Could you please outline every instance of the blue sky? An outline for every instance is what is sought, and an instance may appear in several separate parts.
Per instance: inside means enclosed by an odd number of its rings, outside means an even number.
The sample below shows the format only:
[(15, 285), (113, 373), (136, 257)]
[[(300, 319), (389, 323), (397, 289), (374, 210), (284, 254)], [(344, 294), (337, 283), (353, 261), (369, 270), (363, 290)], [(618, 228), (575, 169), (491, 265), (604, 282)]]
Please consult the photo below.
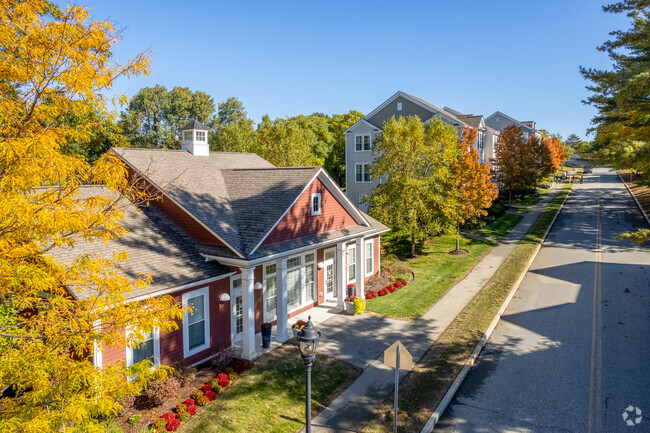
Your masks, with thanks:
[(584, 138), (595, 109), (580, 102), (589, 95), (578, 66), (609, 68), (611, 61), (595, 48), (609, 38), (609, 32), (628, 27), (627, 17), (603, 13), (601, 6), (612, 2), (599, 0), (387, 1), (246, 1), (80, 0), (80, 4), (90, 7), (94, 20), (107, 20), (125, 31), (114, 56), (121, 61), (149, 48), (153, 51), (151, 76), (118, 80), (113, 91), (131, 97), (144, 87), (160, 84), (167, 87), (184, 86), (210, 94), (217, 104), (233, 95), (243, 102), (251, 118), (258, 122), (265, 113), (274, 118), (319, 112), (334, 114), (356, 109), (366, 114), (400, 89), (438, 106), (449, 106), (461, 112), (488, 115), (498, 110), (521, 120), (536, 120), (538, 127), (566, 137), (573, 132)]

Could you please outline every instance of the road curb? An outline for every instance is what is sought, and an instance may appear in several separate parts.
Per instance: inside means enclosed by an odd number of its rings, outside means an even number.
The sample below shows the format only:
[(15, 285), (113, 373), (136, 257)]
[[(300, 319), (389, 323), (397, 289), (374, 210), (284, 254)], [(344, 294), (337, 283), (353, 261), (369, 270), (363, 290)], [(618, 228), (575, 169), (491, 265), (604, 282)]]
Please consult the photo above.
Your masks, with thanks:
[(548, 234), (553, 226), (572, 190), (572, 187), (561, 205), (543, 236), (541, 241), (537, 246), (526, 266), (508, 294), (502, 305), (469, 358), (466, 362), (463, 368), (445, 394), (443, 398), (434, 411), (420, 433), (431, 433), (439, 419), (446, 409), (471, 368), (474, 364), (480, 353), (510, 302), (537, 255), (544, 243)]
[(622, 182), (628, 192), (634, 200), (640, 210), (645, 218), (649, 226), (650, 224), (650, 219), (636, 197), (632, 192), (625, 181), (623, 179), (621, 175), (617, 171), (617, 174), (619, 178)]

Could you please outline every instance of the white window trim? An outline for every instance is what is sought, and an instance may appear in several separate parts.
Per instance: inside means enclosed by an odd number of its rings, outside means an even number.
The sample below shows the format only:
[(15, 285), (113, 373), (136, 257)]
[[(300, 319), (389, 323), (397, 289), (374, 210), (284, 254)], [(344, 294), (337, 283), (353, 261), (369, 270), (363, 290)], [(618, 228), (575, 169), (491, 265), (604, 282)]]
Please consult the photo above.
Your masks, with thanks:
[[(272, 322), (273, 320), (277, 320), (277, 308), (278, 290), (279, 286), (278, 281), (278, 271), (276, 262), (268, 262), (263, 265), (263, 283), (264, 287), (263, 289), (264, 293), (263, 300), (263, 312), (264, 322)], [(267, 310), (266, 296), (267, 290), (267, 277), (271, 277), (275, 275), (276, 281), (276, 308), (275, 313), (271, 315)], [(266, 269), (268, 265), (276, 265), (275, 272), (267, 274)]]
[[(153, 333), (153, 356), (154, 354), (153, 368), (156, 368), (160, 366), (160, 337), (158, 329), (154, 328)], [(133, 366), (133, 348), (127, 345), (126, 352), (126, 358), (127, 366)], [(127, 329), (127, 335), (130, 335), (133, 331)]]
[(397, 102), (397, 111), (402, 111), (402, 106), (403, 108), (402, 102)]
[[(356, 268), (358, 265), (356, 258), (357, 253), (356, 252), (356, 244), (352, 244), (347, 246), (346, 251), (345, 262), (345, 266), (346, 278), (347, 282), (346, 286), (350, 284), (356, 283)], [(349, 263), (348, 258), (350, 254), (350, 249), (354, 249), (355, 251), (354, 255), (355, 259), (355, 267), (354, 278), (352, 279), (348, 279), (349, 277)]]
[(204, 306), (205, 310), (204, 315), (205, 319), (204, 323), (205, 337), (205, 344), (189, 350), (189, 336), (188, 327), (189, 313), (186, 311), (183, 318), (183, 345), (184, 359), (209, 348), (210, 346), (210, 319), (209, 296), (209, 287), (205, 287), (200, 289), (189, 292), (183, 293), (182, 298), (182, 304), (183, 308), (188, 307), (188, 299), (203, 295), (204, 297)]
[[(318, 278), (317, 259), (318, 257), (317, 250), (311, 250), (301, 254), (291, 256), (287, 258), (287, 261), (297, 257), (301, 257), (301, 264), (297, 266), (289, 267), (288, 266), (287, 271), (294, 270), (300, 268), (301, 295), (300, 304), (297, 306), (290, 309), (288, 305), (288, 314), (301, 309), (309, 305), (313, 305), (314, 302), (317, 302), (318, 292)], [(313, 283), (315, 287), (316, 299), (312, 300), (309, 299), (305, 290), (306, 282), (306, 268), (308, 265), (314, 267)], [(306, 262), (305, 257), (310, 254), (314, 254), (314, 260), (310, 262)]]
[[(322, 204), (321, 197), (321, 193), (312, 193), (311, 196), (310, 206), (311, 208), (311, 214), (312, 216), (316, 216), (321, 214)], [(318, 202), (318, 209), (316, 212), (314, 209), (314, 199), (317, 198)]]
[[(355, 183), (371, 183), (372, 181), (372, 177), (369, 181), (364, 181), (364, 180), (366, 173), (366, 167), (367, 165), (369, 169), (370, 167), (371, 163), (355, 163), (354, 177)], [(356, 176), (357, 174), (357, 166), (361, 166), (361, 180), (359, 181)]]
[[(355, 152), (371, 152), (372, 150), (372, 134), (368, 133), (364, 134), (355, 134), (354, 143), (354, 148)], [(363, 138), (361, 140), (361, 150), (357, 150), (356, 136), (357, 137), (365, 137), (366, 136), (370, 137), (369, 138), (369, 149), (364, 149), (364, 142)]]
[[(195, 141), (198, 143), (206, 143), (207, 141), (207, 136), (208, 131), (195, 131), (194, 137), (195, 135)], [(199, 139), (198, 133), (203, 133), (204, 135), (204, 139)]]
[(368, 271), (367, 262), (365, 271), (366, 269), (365, 277), (368, 277), (374, 274), (374, 241), (375, 240), (371, 239), (370, 240), (366, 240), (364, 243), (364, 248), (366, 248), (366, 251), (364, 251), (364, 260), (367, 260), (369, 258), (367, 254), (367, 245), (370, 244), (371, 246), (371, 256), (370, 254), (371, 262), (371, 266), (370, 271)]

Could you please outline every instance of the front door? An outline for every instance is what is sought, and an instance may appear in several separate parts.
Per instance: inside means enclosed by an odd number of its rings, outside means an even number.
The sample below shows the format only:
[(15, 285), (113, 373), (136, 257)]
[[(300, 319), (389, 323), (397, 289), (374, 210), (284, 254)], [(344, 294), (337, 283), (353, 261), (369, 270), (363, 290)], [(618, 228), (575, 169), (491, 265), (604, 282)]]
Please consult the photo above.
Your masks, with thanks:
[(324, 276), (325, 296), (325, 300), (331, 299), (336, 297), (336, 291), (335, 256), (336, 252), (335, 248), (331, 248), (333, 249), (325, 250), (324, 270), (325, 268)]
[(231, 315), (231, 344), (241, 341), (243, 337), (243, 305), (242, 282), (241, 276), (231, 277), (231, 304), (232, 308)]

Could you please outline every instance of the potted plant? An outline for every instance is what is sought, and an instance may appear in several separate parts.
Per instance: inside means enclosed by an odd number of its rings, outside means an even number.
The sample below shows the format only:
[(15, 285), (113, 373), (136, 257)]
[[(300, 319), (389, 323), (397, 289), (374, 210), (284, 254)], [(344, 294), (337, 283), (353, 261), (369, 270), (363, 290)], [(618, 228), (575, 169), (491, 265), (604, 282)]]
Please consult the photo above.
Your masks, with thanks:
[(270, 347), (271, 333), (272, 327), (272, 323), (268, 322), (264, 322), (261, 326), (262, 341), (262, 345), (265, 349)]
[(303, 320), (298, 320), (293, 326), (292, 324), (292, 329), (294, 337), (297, 337), (298, 334), (303, 327), (308, 323)]
[(355, 309), (354, 300), (357, 298), (354, 296), (350, 296), (352, 297), (345, 298), (344, 302), (346, 315), (347, 314), (352, 315), (354, 315)]

